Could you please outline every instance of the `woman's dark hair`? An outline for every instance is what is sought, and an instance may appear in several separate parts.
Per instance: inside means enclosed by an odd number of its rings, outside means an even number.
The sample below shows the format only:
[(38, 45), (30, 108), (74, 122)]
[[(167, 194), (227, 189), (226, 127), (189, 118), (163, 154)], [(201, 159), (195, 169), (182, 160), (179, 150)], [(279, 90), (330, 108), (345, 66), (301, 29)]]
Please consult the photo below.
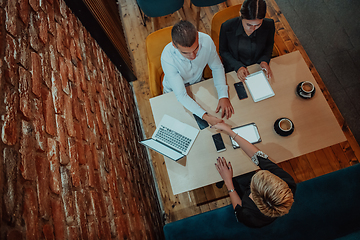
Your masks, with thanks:
[(266, 12), (266, 4), (265, 0), (245, 0), (240, 10), (241, 16), (242, 19), (253, 20), (257, 19), (261, 19), (265, 18)]
[(178, 47), (178, 45), (185, 47), (191, 47), (195, 42), (196, 41), (197, 31), (194, 25), (188, 21), (185, 21), (181, 20), (173, 26), (171, 33), (172, 37), (172, 42), (176, 45), (174, 46)]

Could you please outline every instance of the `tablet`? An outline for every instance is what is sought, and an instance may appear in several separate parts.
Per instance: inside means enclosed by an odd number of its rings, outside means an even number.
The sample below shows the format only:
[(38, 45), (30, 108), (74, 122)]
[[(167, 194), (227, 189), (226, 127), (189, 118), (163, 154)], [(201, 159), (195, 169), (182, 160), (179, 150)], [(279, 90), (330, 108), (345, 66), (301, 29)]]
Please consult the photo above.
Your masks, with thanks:
[[(248, 123), (250, 124), (243, 125), (238, 127), (232, 128), (233, 131), (248, 141), (253, 144), (261, 142), (261, 137), (260, 137), (258, 129), (255, 123)], [(232, 145), (234, 149), (239, 148), (239, 146), (237, 142), (235, 141), (230, 137), (232, 144)]]

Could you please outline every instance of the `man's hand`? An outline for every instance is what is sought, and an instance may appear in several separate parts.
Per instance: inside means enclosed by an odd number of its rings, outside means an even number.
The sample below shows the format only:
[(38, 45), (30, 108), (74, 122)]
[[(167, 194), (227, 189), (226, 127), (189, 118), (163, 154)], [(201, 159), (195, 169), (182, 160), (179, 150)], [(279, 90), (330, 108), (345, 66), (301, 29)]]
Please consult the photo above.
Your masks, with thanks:
[(272, 77), (272, 72), (267, 62), (264, 61), (260, 63), (260, 67), (264, 70), (265, 70), (266, 74), (266, 77), (269, 79), (273, 78)]
[(222, 112), (221, 117), (222, 119), (225, 115), (228, 120), (230, 118), (233, 113), (234, 115), (234, 109), (232, 105), (231, 104), (230, 100), (227, 98), (221, 98), (218, 103), (218, 105), (216, 109), (216, 113), (218, 113), (222, 108)]
[(238, 77), (240, 81), (244, 82), (246, 79), (246, 78), (249, 74), (248, 69), (246, 67), (242, 67), (238, 69), (237, 73), (237, 77)]
[(223, 120), (211, 115), (207, 113), (206, 113), (201, 117), (211, 125), (216, 125), (216, 124), (224, 122)]

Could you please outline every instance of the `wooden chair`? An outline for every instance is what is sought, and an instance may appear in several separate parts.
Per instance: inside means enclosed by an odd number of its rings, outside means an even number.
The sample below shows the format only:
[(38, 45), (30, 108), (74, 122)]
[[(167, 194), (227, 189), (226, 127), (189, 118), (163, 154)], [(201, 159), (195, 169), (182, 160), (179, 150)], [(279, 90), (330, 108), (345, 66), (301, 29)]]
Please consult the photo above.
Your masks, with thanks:
[(147, 57), (149, 76), (149, 85), (150, 89), (151, 97), (154, 97), (162, 94), (163, 88), (162, 82), (164, 75), (161, 64), (161, 54), (164, 48), (171, 40), (171, 32), (172, 26), (158, 30), (154, 32), (147, 36), (146, 41), (146, 47)]
[[(213, 16), (211, 26), (211, 37), (213, 40), (215, 44), (218, 54), (219, 52), (219, 39), (221, 24), (228, 20), (239, 16), (240, 9), (242, 4), (238, 4), (224, 9), (218, 12)], [(280, 51), (276, 43), (276, 39), (280, 37), (275, 30), (275, 42), (273, 50), (272, 57), (275, 57), (280, 55)]]
[(141, 16), (143, 23), (144, 27), (146, 24), (147, 17), (151, 17), (152, 27), (153, 31), (155, 31), (157, 26), (155, 26), (155, 20), (159, 17), (165, 16), (172, 13), (176, 12), (179, 14), (179, 18), (185, 20), (185, 14), (183, 8), (184, 0), (136, 0)]
[(227, 7), (227, 0), (191, 0), (190, 3), (190, 8), (192, 4), (197, 7), (196, 12), (196, 28), (199, 29), (200, 15), (201, 6), (202, 7), (207, 7), (219, 4), (225, 2), (225, 3)]

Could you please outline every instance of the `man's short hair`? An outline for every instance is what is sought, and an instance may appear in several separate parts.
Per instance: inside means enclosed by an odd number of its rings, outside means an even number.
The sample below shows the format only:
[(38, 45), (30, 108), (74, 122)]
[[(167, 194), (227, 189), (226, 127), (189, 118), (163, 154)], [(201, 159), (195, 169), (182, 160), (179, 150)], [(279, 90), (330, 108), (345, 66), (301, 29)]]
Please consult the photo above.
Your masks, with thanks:
[(172, 29), (171, 33), (172, 37), (172, 41), (175, 45), (176, 47), (179, 45), (183, 47), (190, 47), (195, 43), (197, 34), (197, 31), (194, 25), (188, 21), (183, 21), (182, 19), (181, 21), (175, 24)]
[(287, 183), (283, 180), (277, 176), (266, 170), (260, 170), (252, 177), (250, 186), (253, 199), (256, 205), (261, 212), (265, 215), (271, 217), (279, 217), (284, 215), (288, 213), (294, 201), (293, 194)]

